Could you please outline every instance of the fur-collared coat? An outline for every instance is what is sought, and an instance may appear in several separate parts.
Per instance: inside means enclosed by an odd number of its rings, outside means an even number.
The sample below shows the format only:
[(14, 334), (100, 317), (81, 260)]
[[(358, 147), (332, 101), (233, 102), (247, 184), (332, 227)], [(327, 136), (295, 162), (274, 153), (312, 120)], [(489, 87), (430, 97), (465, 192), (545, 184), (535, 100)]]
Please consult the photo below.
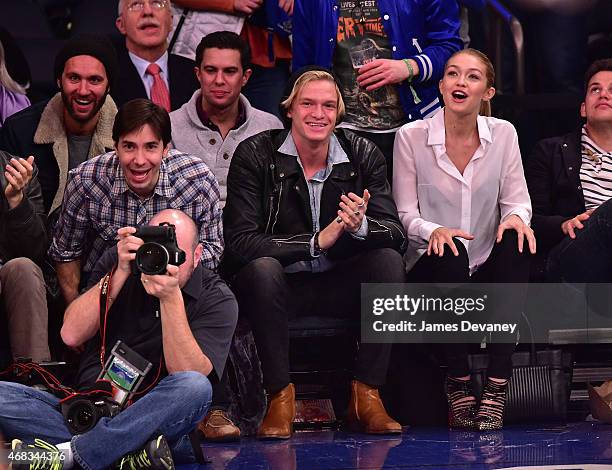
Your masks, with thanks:
[[(45, 211), (49, 213), (61, 205), (67, 179), (69, 162), (68, 143), (63, 117), (64, 107), (60, 93), (57, 94), (47, 102), (41, 102), (23, 110), (7, 119), (0, 132), (0, 149), (7, 151), (11, 154), (25, 158), (30, 155), (34, 155), (36, 164), (39, 170), (38, 178), (42, 188)], [(100, 111), (98, 123), (93, 135), (88, 155), (88, 159), (113, 149), (112, 128), (117, 111), (117, 107), (111, 97), (107, 96), (105, 102)]]

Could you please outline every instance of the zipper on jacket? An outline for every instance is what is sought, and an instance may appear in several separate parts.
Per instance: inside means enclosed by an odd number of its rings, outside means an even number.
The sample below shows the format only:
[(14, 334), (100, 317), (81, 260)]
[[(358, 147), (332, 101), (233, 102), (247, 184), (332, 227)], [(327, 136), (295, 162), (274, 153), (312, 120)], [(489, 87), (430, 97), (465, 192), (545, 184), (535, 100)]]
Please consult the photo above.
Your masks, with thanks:
[(272, 225), (271, 232), (272, 235), (274, 233), (274, 229), (278, 219), (278, 214), (280, 210), (280, 204), (282, 195), (283, 185), (283, 181), (281, 181), (280, 185), (280, 189), (278, 197), (278, 201), (276, 213), (274, 217), (274, 221)]
[(271, 193), (269, 197), (269, 215), (268, 220), (266, 226), (265, 233), (268, 233), (268, 229), (270, 228), (270, 224), (272, 217), (273, 207), (274, 197), (274, 193)]

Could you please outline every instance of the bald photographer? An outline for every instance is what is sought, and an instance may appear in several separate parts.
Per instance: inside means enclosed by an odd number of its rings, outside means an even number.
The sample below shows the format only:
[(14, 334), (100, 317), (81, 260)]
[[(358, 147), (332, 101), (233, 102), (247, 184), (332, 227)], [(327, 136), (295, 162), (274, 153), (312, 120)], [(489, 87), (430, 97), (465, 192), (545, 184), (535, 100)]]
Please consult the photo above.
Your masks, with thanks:
[[(63, 341), (70, 346), (86, 345), (79, 363), (77, 381), (79, 391), (88, 390), (77, 399), (82, 400), (89, 396), (103, 396), (104, 383), (96, 380), (102, 378), (111, 382), (113, 399), (93, 400), (94, 420), (83, 419), (83, 414), (65, 405), (75, 397), (62, 401), (50, 393), (11, 383), (0, 383), (0, 425), (12, 443), (12, 450), (39, 450), (43, 448), (54, 456), (54, 467), (47, 467), (48, 462), (40, 462), (43, 468), (70, 468), (74, 465), (90, 469), (107, 468), (114, 465), (125, 468), (174, 468), (173, 459), (186, 463), (192, 459), (191, 446), (187, 437), (206, 413), (211, 400), (212, 383), (221, 377), (237, 317), (237, 304), (232, 293), (219, 277), (200, 263), (203, 251), (196, 224), (189, 216), (179, 210), (167, 209), (156, 214), (145, 228), (123, 227), (119, 229), (117, 246), (105, 251), (92, 270), (86, 291), (67, 308), (61, 333)], [(133, 403), (125, 407), (117, 396), (117, 388), (126, 393)], [(130, 389), (131, 376), (138, 385), (138, 390)], [(112, 348), (119, 341), (129, 348)], [(150, 365), (141, 369), (141, 363)]]

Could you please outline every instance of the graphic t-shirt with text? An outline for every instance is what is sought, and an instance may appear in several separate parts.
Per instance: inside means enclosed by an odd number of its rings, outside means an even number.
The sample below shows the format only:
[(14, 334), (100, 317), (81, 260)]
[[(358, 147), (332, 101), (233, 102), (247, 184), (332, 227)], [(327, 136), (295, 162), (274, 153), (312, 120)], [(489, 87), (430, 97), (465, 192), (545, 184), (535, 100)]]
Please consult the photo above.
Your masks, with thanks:
[(337, 41), (333, 61), (333, 71), (338, 76), (346, 102), (346, 114), (344, 122), (351, 127), (373, 130), (390, 130), (401, 126), (405, 121), (397, 91), (393, 85), (388, 85), (373, 91), (368, 91), (357, 83), (357, 70), (362, 66), (378, 58), (385, 59), (392, 59), (389, 41), (383, 29), (377, 0), (340, 0), (340, 14), (337, 33)]

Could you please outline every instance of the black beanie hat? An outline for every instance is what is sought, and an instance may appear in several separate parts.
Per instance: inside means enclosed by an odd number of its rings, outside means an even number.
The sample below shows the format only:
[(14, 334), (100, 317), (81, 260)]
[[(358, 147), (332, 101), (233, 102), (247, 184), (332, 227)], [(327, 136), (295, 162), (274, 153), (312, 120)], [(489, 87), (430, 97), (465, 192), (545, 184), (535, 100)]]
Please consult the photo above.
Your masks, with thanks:
[(287, 128), (291, 127), (291, 120), (287, 115), (288, 110), (283, 107), (281, 103), (285, 101), (290, 95), (297, 80), (305, 73), (311, 71), (322, 71), (330, 74), (333, 78), (337, 85), (344, 103), (346, 101), (340, 85), (340, 83), (337, 76), (327, 68), (316, 65), (309, 65), (301, 68), (292, 74), (287, 83), (281, 99), (279, 103), (279, 110), (282, 121), (286, 129)]
[(116, 52), (110, 40), (103, 36), (82, 34), (71, 39), (64, 45), (55, 58), (54, 73), (54, 77), (56, 80), (60, 79), (67, 61), (74, 56), (83, 55), (91, 56), (99, 60), (104, 66), (110, 87), (113, 88), (114, 82), (118, 67), (118, 61)]

